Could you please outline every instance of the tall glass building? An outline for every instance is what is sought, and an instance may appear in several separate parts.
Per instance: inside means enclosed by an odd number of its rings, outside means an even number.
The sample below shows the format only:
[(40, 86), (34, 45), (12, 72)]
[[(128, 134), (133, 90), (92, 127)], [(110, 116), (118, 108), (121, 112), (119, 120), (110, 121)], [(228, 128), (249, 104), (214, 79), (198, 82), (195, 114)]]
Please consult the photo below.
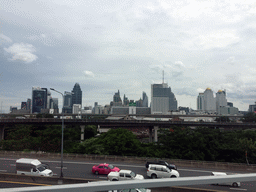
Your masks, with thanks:
[(163, 83), (161, 84), (152, 84), (151, 87), (151, 114), (158, 114), (156, 113), (163, 114), (168, 114), (168, 112), (175, 111), (177, 110), (177, 101), (175, 96), (172, 92), (170, 86), (169, 88), (167, 83)]
[(64, 101), (63, 112), (66, 113), (72, 113), (72, 104), (73, 106), (72, 101), (72, 93), (70, 92), (65, 91), (64, 94)]
[(82, 105), (82, 92), (79, 84), (77, 82), (74, 86), (74, 87), (72, 91), (72, 105), (74, 104), (78, 104)]
[(41, 111), (41, 109), (46, 109), (47, 107), (47, 91), (46, 89), (42, 89), (39, 87), (32, 87), (32, 113), (40, 113)]

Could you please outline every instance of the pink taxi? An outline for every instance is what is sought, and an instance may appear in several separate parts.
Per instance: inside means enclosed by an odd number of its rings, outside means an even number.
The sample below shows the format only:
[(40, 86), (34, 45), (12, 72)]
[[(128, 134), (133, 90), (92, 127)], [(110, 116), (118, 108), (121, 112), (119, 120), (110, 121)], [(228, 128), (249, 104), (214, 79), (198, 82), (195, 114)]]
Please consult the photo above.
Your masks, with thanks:
[(110, 173), (111, 172), (118, 172), (121, 170), (117, 167), (115, 167), (111, 164), (103, 163), (104, 164), (94, 165), (92, 168), (92, 173), (97, 174), (95, 175), (102, 174), (106, 174), (106, 175)]

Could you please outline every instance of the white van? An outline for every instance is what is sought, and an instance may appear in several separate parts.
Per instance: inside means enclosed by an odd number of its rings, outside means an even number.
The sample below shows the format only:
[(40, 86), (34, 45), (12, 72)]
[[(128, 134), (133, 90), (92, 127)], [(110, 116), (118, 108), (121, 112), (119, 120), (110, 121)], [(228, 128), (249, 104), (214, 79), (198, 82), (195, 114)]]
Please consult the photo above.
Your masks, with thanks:
[(22, 175), (39, 176), (46, 176), (50, 177), (54, 175), (53, 174), (52, 170), (49, 169), (49, 166), (46, 165), (41, 163), (38, 159), (34, 159), (22, 158), (17, 160), (16, 161), (16, 170), (17, 174)]

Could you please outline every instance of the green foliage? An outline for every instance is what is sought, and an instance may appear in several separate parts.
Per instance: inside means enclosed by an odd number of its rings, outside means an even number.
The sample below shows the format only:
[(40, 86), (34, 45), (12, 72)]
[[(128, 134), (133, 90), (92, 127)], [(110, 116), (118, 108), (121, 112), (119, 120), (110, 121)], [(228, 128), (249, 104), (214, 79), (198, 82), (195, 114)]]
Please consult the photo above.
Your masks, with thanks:
[(241, 120), (244, 122), (256, 122), (256, 113), (251, 112), (247, 113), (245, 116), (244, 114), (244, 118)]
[[(80, 142), (81, 134), (81, 130), (80, 126), (74, 126), (70, 125), (65, 127), (64, 132), (64, 152), (73, 153), (89, 154), (110, 155), (135, 156), (165, 158), (180, 159), (229, 162), (245, 163), (256, 164), (256, 131), (252, 130), (246, 131), (232, 131), (224, 132), (218, 129), (212, 129), (201, 127), (195, 129), (178, 127), (173, 127), (169, 129), (160, 129), (158, 132), (158, 143), (141, 143), (133, 133), (126, 129), (112, 129), (107, 132), (102, 134), (98, 137), (95, 137), (97, 133), (97, 126), (86, 126), (84, 131), (85, 141)], [(1, 150), (26, 151), (35, 151), (60, 152), (61, 142), (61, 125), (33, 126), (35, 125), (17, 125), (6, 130), (6, 140), (0, 141)]]

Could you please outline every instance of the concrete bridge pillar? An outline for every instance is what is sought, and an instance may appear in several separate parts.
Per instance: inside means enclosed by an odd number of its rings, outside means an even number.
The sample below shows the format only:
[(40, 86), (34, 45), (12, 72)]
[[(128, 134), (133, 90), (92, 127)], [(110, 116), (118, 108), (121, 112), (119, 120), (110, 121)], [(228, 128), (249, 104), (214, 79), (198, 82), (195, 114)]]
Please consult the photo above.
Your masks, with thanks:
[(80, 125), (81, 131), (81, 138), (80, 142), (83, 142), (84, 140), (84, 135), (85, 125)]
[(157, 142), (158, 140), (158, 133), (157, 135), (159, 127), (158, 126), (154, 126), (154, 141)]
[(152, 133), (153, 127), (151, 127), (153, 126), (149, 127), (149, 143), (153, 142), (152, 141)]
[(0, 127), (0, 140), (4, 140), (4, 133), (5, 127)]

